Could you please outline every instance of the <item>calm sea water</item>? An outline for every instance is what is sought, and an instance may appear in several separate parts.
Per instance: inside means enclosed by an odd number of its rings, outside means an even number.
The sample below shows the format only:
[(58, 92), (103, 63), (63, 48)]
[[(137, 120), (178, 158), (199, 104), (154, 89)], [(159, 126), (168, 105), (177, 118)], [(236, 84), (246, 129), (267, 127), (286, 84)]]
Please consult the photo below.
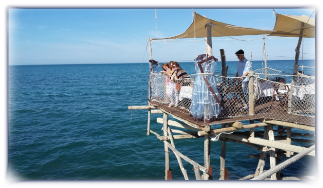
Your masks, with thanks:
[[(147, 110), (128, 110), (128, 106), (137, 106), (147, 105), (148, 63), (143, 64), (111, 64), (89, 65), (46, 65), (24, 66), (9, 66), (9, 102), (8, 165), (11, 173), (17, 178), (28, 180), (164, 180), (164, 145), (154, 135), (146, 136), (147, 120)], [(256, 150), (243, 145), (238, 145), (227, 142), (226, 166), (229, 170), (229, 180), (235, 180), (254, 172), (259, 160), (247, 158), (249, 154), (260, 154)], [(203, 165), (203, 139), (175, 140), (176, 148), (184, 154)], [(304, 157), (303, 159), (288, 167), (281, 172), (286, 176), (299, 176), (310, 170), (313, 170), (313, 157)], [(219, 158), (221, 142), (211, 142), (211, 163), (214, 179), (219, 179)], [(268, 61), (268, 66), (291, 73), (294, 61)], [(174, 154), (170, 153), (170, 163), (174, 180), (184, 180)], [(161, 134), (161, 125), (156, 122), (157, 117), (163, 117), (159, 114), (152, 114), (151, 121), (151, 129)], [(189, 163), (182, 161), (190, 179), (195, 179), (193, 168)], [(182, 67), (190, 74), (195, 73), (194, 63), (181, 63)], [(236, 73), (236, 62), (227, 62), (229, 73)], [(254, 70), (262, 67), (264, 63), (254, 61), (253, 66)], [(314, 69), (310, 69), (304, 73), (315, 75)], [(313, 61), (307, 61), (303, 64), (314, 66)], [(265, 169), (270, 168), (267, 160)], [(217, 64), (220, 72), (221, 63)]]

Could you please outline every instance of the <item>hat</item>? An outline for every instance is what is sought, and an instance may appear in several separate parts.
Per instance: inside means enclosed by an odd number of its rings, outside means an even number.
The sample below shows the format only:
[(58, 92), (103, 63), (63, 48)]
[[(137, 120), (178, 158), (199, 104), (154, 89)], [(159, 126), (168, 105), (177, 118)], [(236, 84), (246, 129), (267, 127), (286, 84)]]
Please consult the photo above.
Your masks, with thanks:
[(244, 55), (244, 51), (241, 49), (239, 50), (234, 54), (239, 55)]

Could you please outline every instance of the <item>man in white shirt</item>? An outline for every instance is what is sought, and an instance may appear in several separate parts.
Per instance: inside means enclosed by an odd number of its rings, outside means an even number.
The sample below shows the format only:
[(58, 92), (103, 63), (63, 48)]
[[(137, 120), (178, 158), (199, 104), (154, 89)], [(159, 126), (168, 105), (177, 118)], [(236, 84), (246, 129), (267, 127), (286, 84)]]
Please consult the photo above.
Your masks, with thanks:
[(241, 96), (243, 104), (244, 105), (243, 110), (247, 110), (248, 108), (249, 95), (248, 94), (248, 87), (249, 79), (248, 74), (251, 69), (251, 64), (244, 56), (244, 51), (241, 49), (234, 54), (236, 54), (238, 59), (239, 59), (237, 66), (238, 70), (236, 74), (236, 77), (239, 77), (239, 82), (243, 81), (242, 82), (242, 91), (243, 89), (242, 98)]

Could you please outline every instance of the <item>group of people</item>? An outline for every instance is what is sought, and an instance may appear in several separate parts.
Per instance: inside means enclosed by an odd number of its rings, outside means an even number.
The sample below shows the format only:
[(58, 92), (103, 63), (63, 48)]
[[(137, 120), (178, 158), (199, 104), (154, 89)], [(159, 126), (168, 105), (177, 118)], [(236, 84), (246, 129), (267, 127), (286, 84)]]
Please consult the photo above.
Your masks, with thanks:
[[(190, 85), (190, 79), (188, 75), (185, 70), (181, 68), (178, 62), (174, 61), (170, 61), (169, 63), (163, 63), (162, 66), (163, 71), (165, 75), (166, 87), (166, 93), (170, 101), (169, 106), (170, 107), (178, 107), (179, 105), (179, 98), (180, 90), (182, 86)], [(186, 108), (188, 107), (183, 105), (185, 104), (181, 104), (182, 108)]]
[[(186, 85), (190, 85), (190, 80), (188, 75), (179, 65), (176, 61), (171, 61), (168, 63), (163, 63), (162, 66), (163, 71), (165, 75), (166, 85), (166, 93), (170, 101), (169, 107), (176, 107), (179, 105), (179, 101), (180, 87)], [(249, 80), (248, 73), (249, 73), (251, 69), (251, 65), (250, 61), (247, 60), (244, 55), (244, 51), (241, 49), (235, 53), (237, 57), (239, 60), (237, 66), (238, 70), (235, 77), (237, 77), (239, 82), (241, 82), (242, 88), (242, 93), (241, 97), (243, 104), (243, 110), (247, 110), (249, 108), (248, 103), (249, 99), (248, 90), (248, 86)]]

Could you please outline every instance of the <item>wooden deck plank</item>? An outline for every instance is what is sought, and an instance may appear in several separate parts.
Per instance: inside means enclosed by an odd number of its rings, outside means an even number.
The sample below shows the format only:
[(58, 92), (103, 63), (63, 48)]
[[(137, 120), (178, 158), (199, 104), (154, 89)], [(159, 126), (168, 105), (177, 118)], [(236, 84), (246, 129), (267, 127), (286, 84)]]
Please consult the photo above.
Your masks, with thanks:
[(182, 119), (186, 121), (199, 127), (203, 127), (207, 124), (211, 126), (212, 125), (222, 124), (229, 123), (233, 123), (239, 121), (253, 120), (260, 119), (267, 119), (278, 120), (286, 122), (304, 125), (309, 126), (315, 126), (315, 118), (311, 117), (288, 114), (287, 111), (280, 107), (277, 103), (273, 103), (272, 109), (270, 108), (270, 104), (268, 103), (257, 105), (255, 108), (255, 114), (257, 115), (252, 116), (246, 115), (241, 117), (219, 118), (206, 123), (202, 121), (197, 121), (191, 116), (187, 110), (184, 110), (177, 107), (169, 107), (168, 104), (164, 104), (154, 101), (150, 101), (150, 104), (156, 107), (165, 111), (176, 118)]

